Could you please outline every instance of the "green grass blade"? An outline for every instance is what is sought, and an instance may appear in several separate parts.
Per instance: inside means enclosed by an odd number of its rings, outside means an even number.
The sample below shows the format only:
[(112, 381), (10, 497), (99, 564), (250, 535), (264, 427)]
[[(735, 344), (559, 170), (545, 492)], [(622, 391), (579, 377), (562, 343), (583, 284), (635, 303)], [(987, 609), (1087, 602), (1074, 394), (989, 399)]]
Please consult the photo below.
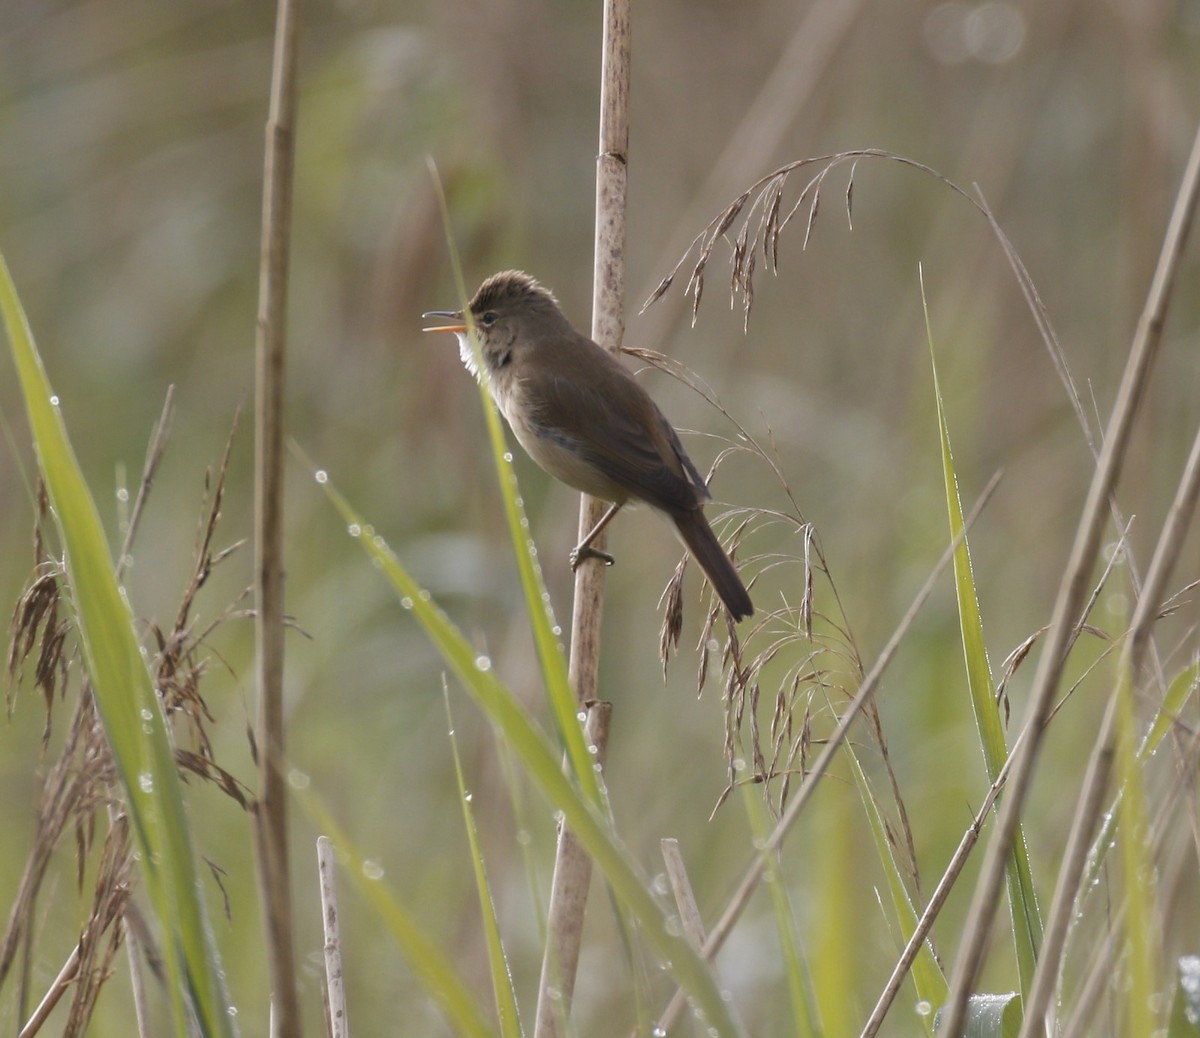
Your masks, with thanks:
[[(1171, 682), (1153, 723), (1138, 751), (1138, 763), (1143, 766), (1157, 750), (1163, 739), (1180, 716), (1186, 704), (1195, 692), (1200, 681), (1200, 664), (1194, 663), (1180, 671)], [(1119, 784), (1114, 804), (1106, 813), (1098, 834), (1090, 846), (1086, 876), (1080, 886), (1081, 896), (1093, 889), (1107, 859), (1108, 852), (1115, 844), (1115, 831), (1120, 817), (1121, 805), (1126, 789)]]
[[(989, 780), (994, 783), (1007, 758), (1007, 749), (988, 659), (968, 542), (963, 530), (964, 522), (943, 399), (939, 384), (927, 306), (925, 313), (933, 376), (951, 539), (960, 539), (954, 557), (954, 575), (969, 692)], [(1006, 880), (1018, 971), (1022, 992), (1027, 993), (1032, 982), (1043, 931), (1023, 828), (1018, 825), (1006, 869)]]
[(1156, 921), (1155, 902), (1154, 864), (1148, 838), (1150, 824), (1142, 781), (1142, 770), (1137, 751), (1138, 738), (1133, 686), (1128, 667), (1123, 667), (1118, 679), (1116, 770), (1121, 790), (1118, 812), (1119, 822), (1117, 836), (1127, 903), (1125, 926), (1128, 984), (1119, 986), (1126, 1009), (1124, 1033), (1135, 1035), (1156, 1035), (1161, 1024), (1155, 1005), (1156, 980), (1160, 975), (1158, 960), (1163, 938)]
[(1022, 1016), (1021, 1012), (1022, 1000), (1020, 995), (1013, 993), (1002, 995), (972, 995), (968, 1002), (962, 1038), (1017, 1038), (1020, 1031)]
[(551, 711), (571, 765), (587, 797), (608, 811), (600, 778), (582, 732), (580, 708), (569, 682), (567, 665), (560, 640), (561, 630), (555, 621), (525, 514), (511, 458), (497, 409), (486, 384), (487, 376), (474, 323), (467, 305), (467, 297), (456, 246), (450, 230), (449, 214), (441, 183), (435, 172), (434, 179), (452, 267), (478, 370), (482, 375), (478, 388), (504, 504), (506, 518)]
[[(915, 931), (920, 914), (914, 909), (887, 833), (883, 817), (851, 744), (847, 741), (845, 748), (868, 817), (878, 856), (887, 878), (888, 888), (904, 944)], [(924, 941), (912, 967), (911, 974), (919, 1001), (931, 1008), (944, 1004), (948, 991), (948, 984), (927, 941)], [(932, 1012), (921, 1017), (928, 1033), (932, 1034)]]
[(425, 589), (421, 588), (378, 535), (360, 519), (343, 497), (331, 486), (324, 471), (316, 475), (345, 522), (389, 582), (454, 673), (514, 751), (532, 781), (552, 806), (560, 811), (607, 880), (616, 898), (640, 924), (645, 940), (689, 994), (710, 1028), (723, 1035), (740, 1033), (706, 963), (684, 938), (670, 932), (666, 915), (638, 873), (626, 851), (617, 844), (608, 818), (562, 769), (557, 749), (528, 717), (517, 699), (492, 671), (490, 660), (479, 658)]
[(233, 1035), (234, 1029), (198, 881), (190, 833), (171, 744), (151, 676), (136, 635), (132, 612), (119, 585), (99, 514), (73, 452), (61, 414), (4, 259), (0, 255), (0, 303), (29, 418), (33, 441), (65, 555), (69, 594), (95, 702), (109, 742), (116, 772), (124, 789), (142, 872), (155, 914), (163, 931), (162, 949), (166, 966), (176, 1034), (189, 1035), (189, 1011), (204, 1036)]
[(372, 868), (321, 802), (311, 791), (297, 789), (296, 796), (318, 830), (323, 832), (334, 842), (340, 860), (345, 861), (348, 878), (393, 936), (418, 980), (439, 1006), (457, 1033), (468, 1038), (494, 1038), (495, 1033), (479, 1004), (449, 958), (425, 935), (412, 914), (387, 887), (378, 871)]
[(444, 688), (446, 711), (455, 772), (484, 924), (485, 938), (501, 1034), (506, 1038), (521, 1038), (522, 1033), (516, 996), (500, 933), (499, 925), (483, 859), (469, 793), (466, 785), (451, 713), (448, 689)]
[[(824, 1033), (821, 1023), (810, 971), (801, 948), (794, 917), (778, 857), (773, 854), (768, 856), (766, 868), (767, 883), (780, 944), (792, 1013), (791, 1026), (787, 1032), (801, 1038), (818, 1038)], [(743, 801), (754, 838), (760, 844), (770, 835), (770, 826), (761, 800), (754, 791), (759, 787), (743, 786)]]
[(1180, 716), (1187, 702), (1195, 692), (1200, 681), (1200, 663), (1193, 663), (1179, 672), (1171, 682), (1151, 727), (1143, 744), (1139, 750), (1139, 761), (1143, 762), (1156, 752), (1162, 740), (1175, 724)]

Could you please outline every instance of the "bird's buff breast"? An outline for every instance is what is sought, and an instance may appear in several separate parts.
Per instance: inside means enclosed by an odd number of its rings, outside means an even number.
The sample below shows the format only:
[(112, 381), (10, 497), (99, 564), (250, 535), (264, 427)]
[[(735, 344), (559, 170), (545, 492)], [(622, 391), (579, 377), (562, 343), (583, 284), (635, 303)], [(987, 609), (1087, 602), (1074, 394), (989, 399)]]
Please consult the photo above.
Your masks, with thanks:
[(529, 417), (536, 412), (522, 401), (519, 380), (493, 379), (492, 386), (494, 397), (518, 441), (531, 458), (547, 473), (577, 490), (606, 501), (623, 504), (630, 498), (629, 493), (584, 459), (577, 444), (560, 430), (537, 422)]
[[(520, 444), (533, 460), (547, 473), (577, 490), (607, 501), (624, 504), (631, 497), (626, 490), (606, 477), (583, 458), (577, 445), (558, 429), (530, 420), (528, 416), (537, 411), (524, 400), (520, 380), (508, 369), (492, 370), (487, 374), (487, 387)], [(459, 332), (457, 336), (459, 341), (460, 357), (464, 365), (477, 379), (482, 378), (475, 351), (466, 334)]]

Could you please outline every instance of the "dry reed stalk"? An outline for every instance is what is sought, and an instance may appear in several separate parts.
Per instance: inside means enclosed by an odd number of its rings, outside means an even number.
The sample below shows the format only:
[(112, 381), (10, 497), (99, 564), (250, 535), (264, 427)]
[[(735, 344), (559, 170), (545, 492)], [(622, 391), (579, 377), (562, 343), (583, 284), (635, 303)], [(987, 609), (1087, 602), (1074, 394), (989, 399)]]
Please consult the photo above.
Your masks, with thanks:
[(282, 697), (284, 616), (282, 539), (283, 477), (282, 436), (287, 289), (293, 181), (297, 34), (296, 13), (292, 0), (278, 0), (269, 115), (266, 128), (262, 237), (260, 263), (260, 294), (256, 340), (255, 545), (255, 579), (258, 710), (257, 737), (259, 787), (255, 818), (258, 877), (263, 910), (271, 1002), (271, 1036), (294, 1038), (302, 1033), (296, 982), (287, 837), (284, 722)]
[[(624, 328), (624, 266), (629, 128), (630, 37), (631, 27), (630, 0), (604, 0), (599, 139), (597, 163), (592, 339), (615, 352), (620, 349)], [(574, 839), (564, 827), (558, 846), (552, 887), (579, 891), (578, 896), (551, 903), (547, 927), (548, 936), (539, 991), (535, 1038), (548, 1038), (562, 1033), (561, 1026), (569, 1017), (591, 869), (587, 856), (569, 850)], [(586, 708), (597, 699), (605, 565), (597, 560), (579, 567), (575, 582), (568, 677), (579, 705)], [(591, 530), (606, 508), (605, 503), (584, 495), (580, 503), (579, 539)], [(594, 546), (603, 550), (603, 539)]]
[(701, 915), (679, 846), (678, 840), (673, 838), (664, 838), (660, 842), (666, 873), (678, 911), (682, 931), (692, 945), (699, 950), (703, 948), (706, 937)]
[(340, 934), (340, 916), (335, 879), (336, 863), (332, 840), (322, 835), (317, 841), (318, 866), (321, 895), (328, 1008), (328, 1026), (330, 1038), (348, 1038), (349, 1030)]
[[(540, 979), (534, 1035), (557, 1035), (566, 1032), (566, 1021), (572, 999), (581, 945), (582, 922), (585, 915), (593, 862), (565, 823), (560, 828), (548, 913), (547, 936)], [(588, 744), (596, 748), (595, 759), (602, 768), (605, 762), (612, 710), (612, 703), (596, 702), (589, 707), (585, 733)]]
[[(1035, 978), (1027, 1000), (1022, 1038), (1029, 1038), (1048, 1006), (1059, 976), (1061, 960), (1091, 841), (1100, 816), (1117, 747), (1115, 729), (1116, 709), (1121, 690), (1119, 685), (1113, 690), (1089, 764), (1060, 870)], [(1154, 622), (1159, 618), (1167, 582), (1177, 560), (1200, 495), (1200, 435), (1198, 431), (1158, 541), (1131, 624), (1118, 670), (1135, 688), (1140, 677)], [(1192, 164), (1200, 172), (1200, 132), (1194, 143)]]
[(938, 1034), (955, 1036), (962, 1032), (968, 997), (981, 971), (997, 907), (1007, 857), (1037, 762), (1045, 721), (1065, 663), (1068, 640), (1086, 593), (1088, 576), (1095, 561), (1112, 491), (1120, 474), (1130, 436), (1161, 341), (1162, 328), (1200, 192), (1200, 134), (1198, 130), (1168, 226), (1158, 264), (1136, 332), (1075, 537), (1033, 683), (1023, 728), (1028, 734), (1014, 760), (1010, 782), (986, 856), (969, 915), (965, 936), (952, 976), (949, 1000)]

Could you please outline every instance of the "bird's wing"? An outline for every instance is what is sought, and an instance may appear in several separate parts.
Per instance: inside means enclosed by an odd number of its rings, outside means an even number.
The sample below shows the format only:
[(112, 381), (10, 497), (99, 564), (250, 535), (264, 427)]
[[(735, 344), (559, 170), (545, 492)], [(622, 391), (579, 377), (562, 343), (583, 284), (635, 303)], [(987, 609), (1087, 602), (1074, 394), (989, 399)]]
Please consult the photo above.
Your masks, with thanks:
[[(571, 448), (606, 477), (637, 498), (667, 513), (691, 511), (709, 496), (703, 480), (687, 456), (674, 430), (643, 388), (621, 367), (621, 393), (599, 393), (589, 384), (564, 374), (545, 374), (534, 376), (540, 382), (532, 396), (543, 402), (536, 420), (559, 442)], [(586, 438), (571, 434), (564, 419), (570, 419), (570, 427), (588, 430)]]

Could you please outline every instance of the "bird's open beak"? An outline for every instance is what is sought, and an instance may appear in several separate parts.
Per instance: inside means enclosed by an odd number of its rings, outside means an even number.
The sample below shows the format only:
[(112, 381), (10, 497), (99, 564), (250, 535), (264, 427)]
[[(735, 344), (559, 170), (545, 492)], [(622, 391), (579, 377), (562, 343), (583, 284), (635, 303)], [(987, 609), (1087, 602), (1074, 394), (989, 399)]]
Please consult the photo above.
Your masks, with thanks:
[(458, 323), (450, 324), (443, 324), (424, 328), (423, 331), (430, 332), (443, 332), (466, 333), (468, 327), (463, 320), (463, 311), (430, 311), (422, 314), (422, 320), (428, 320), (434, 318), (444, 318), (453, 319)]

